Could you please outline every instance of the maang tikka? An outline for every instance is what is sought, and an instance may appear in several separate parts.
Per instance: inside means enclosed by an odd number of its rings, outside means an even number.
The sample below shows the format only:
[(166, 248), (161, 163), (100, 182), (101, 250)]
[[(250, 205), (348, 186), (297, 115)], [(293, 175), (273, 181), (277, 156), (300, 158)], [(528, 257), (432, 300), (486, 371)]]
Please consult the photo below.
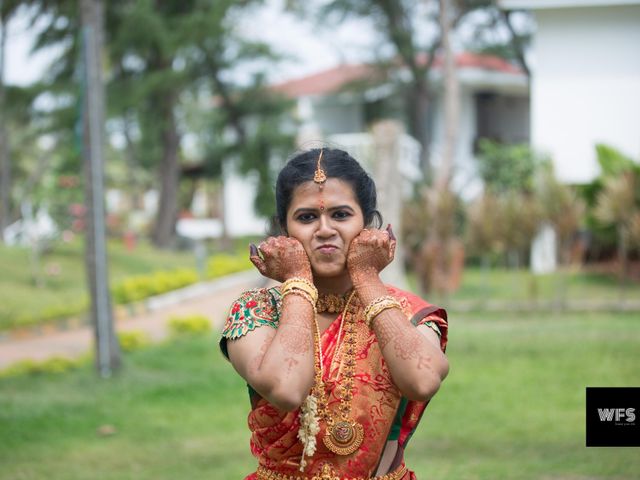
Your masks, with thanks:
[(321, 149), (318, 157), (317, 162), (316, 170), (314, 174), (314, 182), (319, 185), (320, 193), (320, 211), (324, 211), (324, 202), (322, 194), (323, 188), (325, 183), (327, 179), (325, 171), (322, 169), (321, 162), (323, 154), (323, 149)]

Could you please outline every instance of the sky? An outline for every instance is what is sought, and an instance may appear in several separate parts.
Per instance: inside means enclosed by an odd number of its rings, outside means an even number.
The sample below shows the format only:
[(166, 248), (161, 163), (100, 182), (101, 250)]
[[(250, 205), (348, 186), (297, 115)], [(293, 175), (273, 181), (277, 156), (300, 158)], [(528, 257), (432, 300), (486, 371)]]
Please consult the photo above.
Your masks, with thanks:
[(5, 65), (5, 81), (7, 84), (20, 85), (27, 85), (37, 80), (45, 70), (51, 61), (51, 53), (41, 53), (37, 55), (31, 55), (30, 51), (32, 47), (34, 38), (33, 29), (30, 29), (28, 19), (26, 15), (26, 10), (22, 9), (9, 21), (7, 36), (7, 47)]
[[(275, 50), (292, 58), (280, 63), (269, 75), (272, 81), (280, 81), (301, 76), (334, 66), (343, 62), (354, 62), (371, 57), (370, 47), (375, 33), (365, 21), (350, 21), (336, 27), (323, 28), (297, 18), (292, 14), (283, 14), (280, 9), (284, 0), (268, 0), (264, 8), (259, 9), (238, 26), (239, 31), (251, 38), (264, 41), (272, 45)], [(43, 52), (36, 55), (30, 53), (34, 38), (34, 28), (29, 28), (25, 9), (12, 18), (8, 30), (5, 80), (6, 84), (27, 85), (37, 80), (47, 68), (55, 52)]]
[[(264, 7), (254, 7), (250, 15), (245, 15), (242, 21), (237, 25), (237, 29), (243, 36), (268, 43), (280, 54), (286, 55), (289, 59), (280, 63), (268, 72), (268, 78), (273, 82), (296, 78), (344, 63), (357, 63), (374, 59), (376, 53), (372, 47), (377, 44), (376, 39), (378, 35), (371, 23), (363, 19), (351, 19), (340, 24), (314, 24), (310, 21), (301, 19), (290, 13), (283, 13), (284, 0), (266, 0)], [(8, 32), (5, 80), (8, 84), (28, 85), (38, 79), (46, 69), (54, 52), (43, 52), (32, 56), (30, 52), (37, 26), (29, 28), (25, 8), (11, 19)], [(422, 28), (416, 32), (426, 39), (432, 33), (430, 28)], [(462, 37), (468, 36), (463, 25), (458, 34)], [(461, 49), (459, 44), (454, 48)]]

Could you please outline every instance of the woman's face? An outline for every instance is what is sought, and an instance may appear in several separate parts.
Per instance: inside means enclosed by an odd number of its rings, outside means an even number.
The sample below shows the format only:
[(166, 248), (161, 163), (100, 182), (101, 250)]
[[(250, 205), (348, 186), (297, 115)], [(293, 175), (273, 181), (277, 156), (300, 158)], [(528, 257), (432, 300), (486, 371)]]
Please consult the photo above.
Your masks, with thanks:
[[(316, 277), (332, 277), (348, 275), (346, 265), (347, 253), (351, 242), (364, 228), (363, 214), (350, 184), (335, 178), (328, 178), (321, 192), (318, 185), (311, 181), (302, 184), (295, 188), (287, 213), (287, 233), (301, 242), (309, 258), (313, 272)], [(319, 208), (324, 204), (324, 210)]]

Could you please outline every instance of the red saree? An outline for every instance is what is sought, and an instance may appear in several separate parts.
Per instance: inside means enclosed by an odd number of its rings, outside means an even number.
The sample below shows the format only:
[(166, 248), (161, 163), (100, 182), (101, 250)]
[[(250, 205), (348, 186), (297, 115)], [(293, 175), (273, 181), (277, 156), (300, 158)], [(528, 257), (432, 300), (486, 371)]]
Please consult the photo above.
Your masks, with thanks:
[[(317, 449), (313, 457), (308, 458), (304, 473), (299, 471), (302, 446), (296, 435), (300, 426), (298, 412), (284, 412), (275, 407), (252, 391), (252, 409), (247, 420), (251, 432), (250, 449), (262, 468), (272, 472), (297, 478), (323, 478), (321, 472), (331, 471), (331, 478), (370, 478), (375, 473), (387, 440), (398, 440), (398, 451), (393, 467), (403, 465), (402, 453), (419, 422), (428, 402), (407, 401), (392, 382), (390, 374), (378, 345), (375, 334), (364, 323), (362, 306), (358, 305), (356, 317), (356, 373), (352, 392), (351, 417), (364, 427), (364, 441), (359, 449), (351, 455), (340, 456), (329, 451), (321, 440), (325, 433), (325, 424), (321, 421), (321, 430), (317, 437)], [(279, 291), (275, 288), (268, 291), (262, 289), (248, 292), (234, 304), (223, 333), (222, 348), (226, 351), (225, 338), (236, 338), (262, 324), (276, 325), (280, 302)], [(426, 323), (439, 333), (441, 348), (445, 351), (447, 340), (447, 323), (445, 311), (428, 304), (415, 295), (389, 286), (389, 293), (399, 300), (407, 319), (417, 325)], [(330, 412), (336, 413), (339, 402), (334, 392), (338, 383), (339, 358), (331, 365), (336, 350), (341, 317), (339, 316), (321, 336), (324, 378)], [(406, 471), (401, 480), (416, 479), (414, 472)], [(254, 473), (247, 476), (244, 480), (257, 480), (261, 477)]]

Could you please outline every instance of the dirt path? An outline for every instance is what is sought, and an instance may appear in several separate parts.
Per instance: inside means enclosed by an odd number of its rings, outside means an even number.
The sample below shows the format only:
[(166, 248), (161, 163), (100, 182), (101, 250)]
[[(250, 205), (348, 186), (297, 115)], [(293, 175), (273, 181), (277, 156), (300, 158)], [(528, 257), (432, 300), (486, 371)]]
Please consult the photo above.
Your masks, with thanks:
[[(122, 318), (116, 322), (117, 331), (144, 331), (152, 341), (158, 341), (167, 336), (167, 322), (170, 317), (198, 314), (208, 317), (216, 330), (222, 326), (231, 301), (244, 291), (261, 285), (263, 281), (259, 274), (252, 272), (245, 272), (205, 284), (201, 284), (196, 288), (158, 298), (151, 304), (153, 309), (137, 315)], [(26, 339), (8, 339), (0, 342), (0, 370), (21, 360), (42, 360), (55, 356), (74, 358), (90, 350), (93, 344), (93, 333), (91, 328), (87, 326), (67, 331), (57, 331)]]

